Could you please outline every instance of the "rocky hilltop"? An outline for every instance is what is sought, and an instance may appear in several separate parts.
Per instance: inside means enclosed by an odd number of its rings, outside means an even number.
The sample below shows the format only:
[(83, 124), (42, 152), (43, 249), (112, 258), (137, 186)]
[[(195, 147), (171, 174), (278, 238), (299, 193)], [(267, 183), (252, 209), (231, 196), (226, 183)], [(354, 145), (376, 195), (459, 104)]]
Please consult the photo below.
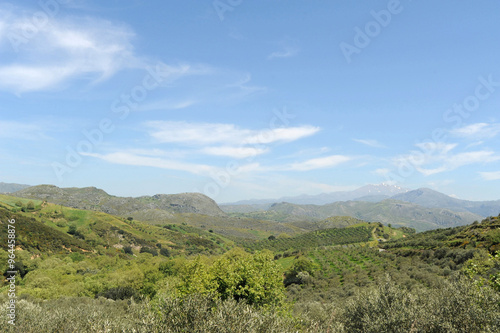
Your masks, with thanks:
[(135, 198), (131, 197), (119, 197), (110, 195), (101, 189), (93, 187), (79, 188), (62, 188), (52, 185), (40, 185), (27, 188), (13, 193), (17, 196), (26, 198), (44, 200), (65, 206), (81, 209), (102, 211), (109, 214), (123, 216), (130, 216), (146, 220), (164, 219), (169, 218), (178, 213), (193, 213), (211, 216), (225, 216), (226, 214), (222, 211), (214, 200), (200, 193), (160, 194), (152, 196), (144, 196)]

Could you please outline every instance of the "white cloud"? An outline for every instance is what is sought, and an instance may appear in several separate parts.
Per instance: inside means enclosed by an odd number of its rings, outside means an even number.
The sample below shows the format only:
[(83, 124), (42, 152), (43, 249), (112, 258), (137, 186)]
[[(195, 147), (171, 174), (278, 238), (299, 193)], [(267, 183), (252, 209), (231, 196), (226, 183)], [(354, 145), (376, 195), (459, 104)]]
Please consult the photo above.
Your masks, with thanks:
[(482, 145), (485, 142), (483, 141), (477, 141), (473, 142), (467, 145), (466, 148), (466, 149), (471, 148), (473, 147)]
[(116, 164), (151, 167), (173, 170), (177, 170), (186, 171), (195, 174), (208, 174), (218, 171), (215, 167), (203, 164), (197, 164), (181, 162), (173, 160), (157, 157), (145, 156), (128, 152), (114, 152), (116, 153), (104, 154), (88, 153), (84, 155), (101, 159), (108, 162)]
[(227, 85), (227, 88), (237, 88), (238, 92), (234, 96), (240, 98), (248, 96), (257, 93), (261, 92), (265, 92), (267, 89), (266, 87), (258, 86), (251, 86), (247, 84), (252, 80), (251, 74), (247, 73), (246, 73), (240, 78), (238, 78), (236, 82)]
[[(111, 76), (121, 69), (143, 67), (143, 61), (136, 56), (131, 41), (135, 35), (129, 28), (105, 20), (90, 18), (74, 18), (63, 20), (56, 16), (49, 19), (48, 23), (38, 25), (35, 33), (25, 38), (24, 28), (32, 25), (31, 18), (33, 14), (27, 15), (21, 10), (11, 6), (8, 12), (3, 12), (4, 23), (10, 28), (4, 29), (3, 40), (4, 51), (8, 51), (10, 46), (11, 51), (18, 50), (10, 60), (5, 57), (0, 66), (0, 89), (18, 93), (50, 89), (62, 84), (73, 78), (83, 78), (92, 82), (103, 80)], [(13, 36), (18, 36), (17, 43), (11, 43)]]
[(4, 18), (0, 9), (0, 20), (1, 18), (0, 25), (0, 44), (4, 38), (3, 37), (5, 34), (6, 36), (6, 24), (3, 22)]
[(146, 126), (152, 129), (151, 136), (161, 143), (177, 143), (203, 145), (220, 144), (240, 145), (261, 144), (267, 144), (275, 142), (291, 142), (317, 133), (320, 129), (317, 127), (306, 125), (298, 127), (293, 127), (269, 129), (264, 129), (260, 131), (240, 128), (233, 124), (209, 123), (193, 123), (169, 121), (153, 121), (146, 123)]
[(457, 153), (451, 152), (459, 145), (455, 144), (448, 144), (440, 142), (426, 142), (415, 145), (421, 150), (414, 150), (409, 154), (396, 157), (394, 163), (399, 166), (404, 165), (410, 167), (414, 167), (417, 171), (426, 176), (453, 170), (467, 165), (481, 163), (489, 163), (500, 160), (500, 156), (493, 151), (487, 150), (482, 150)]
[(337, 165), (351, 160), (352, 158), (348, 156), (338, 155), (333, 155), (325, 157), (311, 159), (301, 162), (292, 164), (289, 168), (289, 170), (300, 171), (305, 171), (319, 169), (332, 167)]
[(357, 139), (353, 139), (353, 141), (366, 145), (371, 147), (378, 148), (386, 148), (386, 146), (385, 146), (377, 141), (378, 140), (371, 140)]
[(175, 110), (184, 109), (189, 107), (197, 103), (195, 100), (186, 99), (186, 100), (173, 101), (171, 100), (162, 100), (149, 103), (140, 106), (135, 109), (135, 111), (145, 111), (168, 110)]
[(448, 163), (453, 166), (458, 167), (469, 164), (480, 163), (487, 163), (497, 161), (500, 159), (499, 155), (492, 151), (483, 150), (481, 151), (465, 152), (450, 156), (449, 157)]
[(435, 174), (440, 173), (451, 170), (449, 169), (445, 166), (441, 166), (433, 169), (416, 166), (416, 170), (425, 176), (429, 176)]
[(204, 148), (201, 152), (208, 155), (223, 156), (231, 157), (236, 158), (245, 158), (252, 157), (263, 154), (270, 150), (266, 148), (240, 147), (233, 147), (223, 146), (221, 147), (208, 147)]
[(477, 140), (488, 138), (492, 138), (496, 136), (500, 133), (500, 123), (490, 123), (492, 124), (484, 123), (475, 123), (459, 128), (449, 131), (454, 135), (459, 137), (470, 138)]
[[(414, 145), (419, 148), (421, 152), (423, 152), (429, 156), (444, 156), (453, 149), (459, 145), (454, 143), (447, 144), (449, 143), (437, 142), (425, 142), (421, 143), (418, 143)], [(416, 151), (412, 151), (413, 154)]]
[(391, 171), (390, 169), (386, 168), (379, 168), (375, 170), (374, 169), (373, 173), (380, 176), (384, 176), (388, 175)]
[[(221, 173), (227, 176), (228, 172), (226, 169), (214, 166), (203, 164), (190, 163), (163, 157), (165, 154), (157, 150), (132, 150), (128, 151), (116, 152), (107, 154), (87, 153), (82, 153), (82, 155), (88, 156), (101, 159), (110, 163), (143, 167), (149, 167), (172, 170), (185, 171), (193, 174), (205, 176), (216, 177)], [(230, 174), (241, 176), (239, 175), (263, 170), (259, 163), (249, 163), (251, 164), (237, 165), (231, 170)]]
[(296, 48), (292, 47), (285, 47), (284, 50), (272, 52), (272, 53), (268, 55), (268, 59), (281, 58), (288, 58), (296, 55), (300, 51)]
[(0, 88), (7, 90), (11, 90), (18, 93), (23, 92), (40, 90), (54, 86), (70, 76), (74, 72), (71, 68), (62, 66), (60, 67), (56, 66), (52, 67), (32, 66), (11, 65), (9, 66), (0, 67)]
[(500, 171), (496, 171), (492, 172), (479, 172), (480, 176), (485, 180), (491, 181), (492, 180), (500, 180)]

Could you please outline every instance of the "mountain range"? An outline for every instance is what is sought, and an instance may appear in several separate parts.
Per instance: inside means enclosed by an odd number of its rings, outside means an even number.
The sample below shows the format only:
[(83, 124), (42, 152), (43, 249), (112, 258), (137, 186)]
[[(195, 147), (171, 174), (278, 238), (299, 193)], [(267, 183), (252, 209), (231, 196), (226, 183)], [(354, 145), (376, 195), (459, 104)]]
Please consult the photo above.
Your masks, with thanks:
[[(163, 194), (133, 198), (113, 196), (100, 189), (94, 187), (78, 188), (62, 188), (52, 185), (41, 185), (24, 188), (12, 194), (19, 197), (42, 200), (73, 208), (101, 211), (110, 214), (156, 223), (187, 223), (195, 226), (211, 228), (220, 231), (231, 231), (234, 236), (242, 229), (280, 230), (289, 233), (294, 233), (294, 227), (300, 227), (302, 222), (316, 223), (332, 216), (348, 216), (359, 219), (415, 228), (419, 231), (469, 224), (486, 216), (497, 216), (500, 212), (500, 201), (470, 201), (457, 199), (427, 188), (411, 190), (385, 184), (365, 186), (353, 191), (334, 192), (313, 196), (305, 196), (282, 198), (275, 200), (241, 201), (234, 204), (223, 204), (219, 206), (213, 199), (199, 193)], [(320, 204), (300, 204), (313, 201)]]
[(326, 205), (338, 202), (356, 201), (363, 202), (379, 203), (389, 199), (415, 204), (427, 208), (435, 208), (446, 209), (457, 212), (468, 212), (477, 215), (482, 218), (488, 216), (497, 216), (500, 212), (500, 200), (492, 201), (471, 201), (454, 198), (439, 192), (426, 188), (422, 188), (414, 190), (405, 189), (400, 187), (384, 184), (378, 185), (368, 185), (353, 191), (343, 191), (321, 194), (313, 196), (301, 196), (275, 199), (259, 200), (249, 200), (232, 203), (223, 204), (220, 206), (224, 211), (229, 212), (248, 213), (258, 211), (264, 211), (270, 209), (272, 204), (284, 202), (291, 204), (306, 205)]
[(225, 203), (221, 205), (260, 205), (271, 204), (279, 202), (286, 202), (296, 204), (307, 204), (322, 205), (340, 201), (358, 200), (359, 201), (378, 201), (389, 198), (397, 194), (405, 193), (411, 190), (396, 186), (385, 184), (373, 185), (375, 184), (370, 184), (351, 191), (341, 191), (326, 193), (315, 195), (304, 195), (289, 197), (283, 197), (276, 199), (266, 199), (246, 200), (230, 203)]

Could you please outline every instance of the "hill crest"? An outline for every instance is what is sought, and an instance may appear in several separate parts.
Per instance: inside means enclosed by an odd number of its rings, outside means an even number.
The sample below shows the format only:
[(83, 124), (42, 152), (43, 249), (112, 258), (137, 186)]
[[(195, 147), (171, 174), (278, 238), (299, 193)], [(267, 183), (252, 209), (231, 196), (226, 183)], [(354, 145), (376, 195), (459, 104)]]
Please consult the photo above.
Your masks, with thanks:
[(91, 210), (98, 210), (112, 215), (125, 216), (133, 213), (155, 211), (159, 215), (165, 218), (171, 217), (177, 213), (194, 213), (212, 216), (224, 216), (226, 215), (218, 206), (214, 200), (200, 193), (162, 194), (158, 194), (151, 196), (144, 196), (135, 198), (131, 197), (120, 197), (111, 195), (101, 189), (95, 187), (75, 188), (60, 188), (54, 185), (37, 185), (15, 192), (14, 195), (25, 198), (44, 200), (57, 204), (75, 208)]

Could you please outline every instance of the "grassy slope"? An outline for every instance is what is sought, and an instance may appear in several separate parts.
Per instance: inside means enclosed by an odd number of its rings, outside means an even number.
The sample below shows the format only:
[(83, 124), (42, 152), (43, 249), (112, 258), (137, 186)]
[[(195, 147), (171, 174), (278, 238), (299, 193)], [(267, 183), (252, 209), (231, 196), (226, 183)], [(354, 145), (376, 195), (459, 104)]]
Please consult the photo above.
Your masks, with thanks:
[[(139, 247), (143, 246), (157, 248), (158, 244), (176, 253), (193, 253), (206, 251), (215, 253), (219, 253), (232, 244), (228, 240), (215, 234), (185, 225), (181, 225), (170, 229), (129, 220), (100, 212), (76, 209), (29, 199), (22, 199), (4, 195), (0, 195), (0, 207), (3, 211), (5, 216), (14, 216), (29, 224), (31, 228), (43, 230), (40, 237), (43, 237), (43, 233), (51, 233), (49, 239), (56, 238), (72, 239), (86, 245), (92, 249), (101, 246), (106, 248), (113, 247), (120, 248), (127, 245)], [(43, 238), (39, 240), (32, 237), (28, 231), (21, 230), (20, 239), (27, 237), (25, 246), (33, 250), (37, 249), (35, 242), (43, 241)], [(29, 201), (33, 201), (36, 207), (34, 211), (22, 212), (16, 204), (19, 200), (25, 206)], [(68, 235), (71, 226), (75, 226), (79, 234), (72, 236)], [(56, 252), (63, 250), (59, 247), (49, 249)]]
[(500, 217), (491, 217), (470, 225), (444, 229), (437, 229), (419, 233), (403, 239), (393, 240), (383, 244), (382, 246), (387, 249), (403, 248), (415, 250), (431, 250), (444, 247), (471, 249), (481, 248), (489, 251), (493, 253), (500, 250)]

